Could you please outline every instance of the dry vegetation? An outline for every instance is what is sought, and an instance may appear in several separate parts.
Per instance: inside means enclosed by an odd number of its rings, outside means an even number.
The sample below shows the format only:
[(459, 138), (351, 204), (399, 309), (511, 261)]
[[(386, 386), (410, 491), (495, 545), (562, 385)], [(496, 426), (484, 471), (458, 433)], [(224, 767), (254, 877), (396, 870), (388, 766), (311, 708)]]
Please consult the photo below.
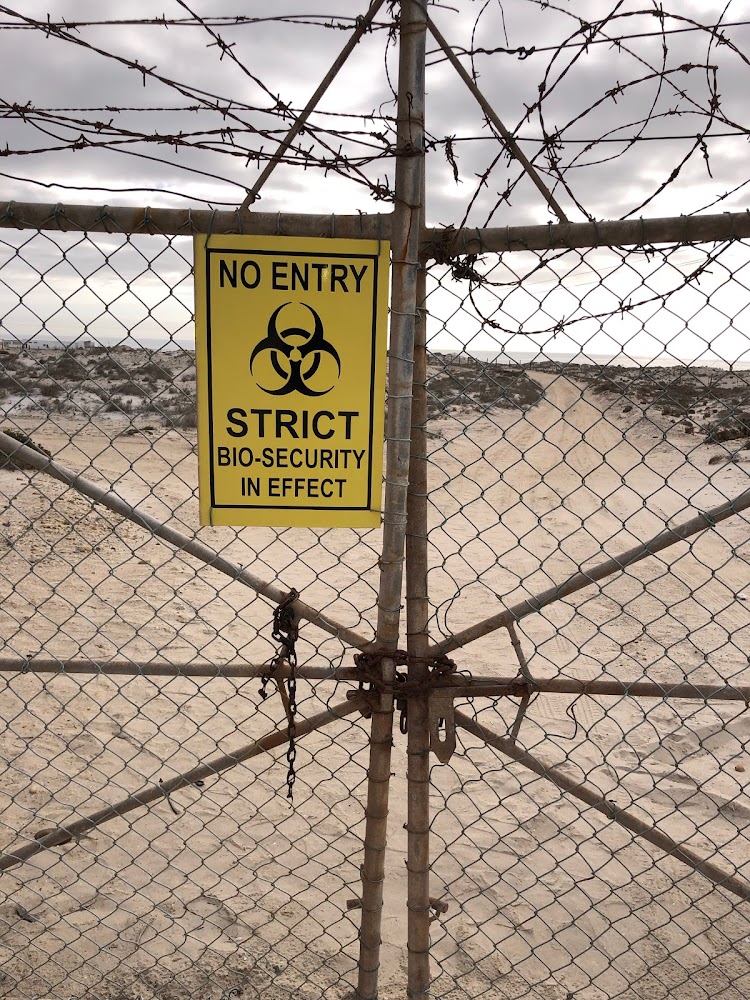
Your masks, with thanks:
[(706, 443), (743, 441), (743, 449), (750, 446), (750, 371), (736, 371), (700, 366), (648, 367), (634, 368), (612, 365), (557, 364), (549, 363), (529, 365), (530, 369), (548, 372), (562, 372), (567, 376), (587, 384), (599, 395), (619, 397), (625, 413), (638, 408), (646, 418), (667, 418), (668, 424), (678, 424), (685, 433), (700, 435)]
[[(285, 799), (287, 762), (281, 750), (92, 831), (6, 873), (0, 911), (5, 927), (0, 995), (78, 998), (172, 1000), (234, 992), (276, 1000), (350, 996), (358, 953), (359, 911), (346, 909), (359, 884), (367, 776), (368, 724), (353, 719), (301, 742), (294, 811)], [(716, 444), (724, 411), (743, 413), (747, 388), (739, 375), (702, 370), (498, 366), (435, 356), (428, 371), (433, 425), (429, 462), (432, 635), (448, 635), (577, 571), (749, 488), (750, 466), (732, 461), (730, 439)], [(450, 765), (433, 769), (433, 881), (450, 908), (434, 924), (436, 995), (454, 998), (458, 980), (475, 997), (644, 996), (650, 955), (672, 1000), (695, 1000), (698, 976), (715, 1000), (750, 996), (750, 923), (727, 896), (598, 819), (466, 736)], [(195, 373), (190, 353), (90, 349), (9, 351), (0, 355), (2, 421), (85, 476), (104, 482), (144, 510), (216, 546), (237, 564), (301, 590), (311, 604), (369, 634), (376, 613), (379, 537), (350, 531), (200, 528), (194, 431), (172, 431), (181, 413), (194, 419)], [(7, 655), (68, 659), (267, 662), (276, 651), (267, 603), (48, 477), (0, 467), (7, 508), (0, 526), (0, 628)], [(9, 847), (256, 738), (286, 718), (280, 698), (260, 699), (258, 681), (129, 678), (28, 672), (8, 679), (2, 704), (0, 752), (7, 762), (0, 847)], [(738, 597), (750, 589), (747, 520), (738, 515), (611, 580), (526, 619), (522, 634), (533, 676), (705, 681), (747, 684), (748, 608)], [(746, 867), (750, 829), (743, 778), (748, 762), (745, 706), (678, 705), (561, 697), (532, 699), (520, 730), (525, 747), (557, 766), (573, 770), (731, 872)], [(406, 962), (407, 743), (395, 729), (389, 875), (384, 890), (382, 997), (402, 996)], [(461, 668), (481, 677), (515, 662), (509, 638), (489, 635), (455, 657)], [(301, 660), (339, 662), (340, 646), (305, 628), (298, 645)], [(509, 732), (518, 708), (511, 698), (481, 706), (491, 727)], [(324, 683), (299, 686), (301, 713), (309, 719), (332, 694)], [(618, 926), (631, 936), (608, 957), (600, 928), (619, 934)], [(713, 452), (723, 452), (725, 465), (711, 468)]]
[[(428, 366), (428, 411), (430, 418), (466, 410), (482, 413), (495, 409), (524, 410), (538, 403), (544, 391), (533, 373), (563, 374), (620, 405), (623, 413), (641, 412), (644, 417), (698, 436), (707, 443), (742, 442), (740, 448), (750, 447), (750, 373), (692, 366), (627, 368), (622, 366), (544, 362), (524, 366), (481, 362), (468, 356), (433, 355)], [(188, 350), (150, 351), (122, 347), (14, 348), (0, 347), (0, 403), (10, 419), (39, 412), (91, 418), (103, 413), (127, 415), (135, 428), (143, 429), (148, 423), (187, 430), (196, 427), (194, 354)]]
[(178, 350), (154, 352), (123, 347), (0, 348), (0, 402), (10, 418), (37, 411), (92, 418), (103, 413), (128, 414), (138, 427), (144, 418), (168, 427), (189, 428), (196, 426), (195, 385), (195, 366), (192, 352)]
[(538, 402), (543, 393), (541, 386), (519, 367), (515, 366), (481, 362), (469, 357), (450, 359), (433, 360), (428, 369), (428, 412), (431, 417), (456, 408), (469, 408), (475, 410), (489, 410), (493, 408), (512, 409), (524, 409)]

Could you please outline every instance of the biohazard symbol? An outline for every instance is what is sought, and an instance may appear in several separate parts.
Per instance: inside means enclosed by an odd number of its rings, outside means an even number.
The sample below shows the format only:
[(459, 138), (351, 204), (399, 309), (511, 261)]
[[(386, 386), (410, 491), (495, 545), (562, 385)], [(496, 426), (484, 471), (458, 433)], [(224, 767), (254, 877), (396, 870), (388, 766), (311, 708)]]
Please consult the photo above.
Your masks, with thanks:
[(256, 345), (250, 357), (250, 371), (252, 375), (254, 362), (261, 353), (268, 351), (273, 371), (284, 381), (280, 387), (271, 389), (260, 386), (263, 391), (271, 395), (285, 395), (296, 391), (307, 396), (320, 396), (330, 392), (333, 386), (317, 391), (307, 384), (319, 369), (322, 355), (330, 355), (337, 364), (337, 380), (341, 374), (340, 358), (334, 347), (325, 340), (322, 321), (315, 310), (305, 303), (299, 303), (306, 307), (314, 318), (315, 323), (313, 333), (298, 327), (290, 327), (280, 332), (277, 328), (277, 319), (282, 309), (292, 303), (288, 302), (279, 306), (273, 313), (269, 321), (267, 336)]

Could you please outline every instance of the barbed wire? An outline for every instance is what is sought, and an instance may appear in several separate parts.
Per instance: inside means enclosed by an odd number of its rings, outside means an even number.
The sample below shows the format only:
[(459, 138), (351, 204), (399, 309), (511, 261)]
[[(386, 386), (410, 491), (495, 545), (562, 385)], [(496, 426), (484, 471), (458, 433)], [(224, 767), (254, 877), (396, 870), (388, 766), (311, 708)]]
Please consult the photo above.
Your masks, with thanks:
[[(727, 185), (711, 161), (724, 155), (720, 143), (746, 140), (750, 129), (736, 103), (731, 77), (732, 64), (750, 62), (741, 38), (748, 20), (701, 19), (664, 6), (623, 11), (617, 3), (591, 21), (561, 5), (537, 0), (519, 0), (516, 13), (526, 8), (522, 22), (491, 3), (472, 10), (470, 28), (452, 32), (448, 40), (479, 88), (497, 60), (510, 56), (524, 64), (526, 85), (514, 97), (518, 107), (507, 133), (525, 146), (532, 166), (575, 213), (592, 220), (598, 212), (590, 205), (590, 171), (619, 170), (644, 142), (665, 144), (663, 176), (641, 182), (621, 217), (626, 218), (653, 206), (701, 162), (712, 185), (704, 207), (733, 199), (743, 190), (744, 178)], [(12, 169), (3, 176), (35, 186), (47, 183), (53, 157), (75, 152), (79, 163), (115, 153), (146, 162), (190, 182), (184, 196), (210, 204), (231, 204), (252, 187), (245, 175), (267, 165), (287, 131), (301, 113), (299, 100), (289, 100), (246, 46), (252, 30), (350, 33), (361, 17), (347, 12), (267, 15), (215, 14), (202, 16), (183, 0), (175, 0), (175, 9), (153, 17), (110, 18), (43, 17), (0, 4), (0, 33), (19, 31), (85, 51), (93, 58), (134, 72), (140, 87), (165, 88), (177, 101), (104, 100), (88, 106), (7, 92), (0, 114), (12, 126), (0, 154), (8, 163), (30, 159), (39, 166), (29, 178)], [(369, 111), (329, 103), (318, 106), (279, 160), (280, 164), (353, 183), (369, 202), (393, 201), (393, 174), (400, 151), (396, 139), (392, 56), (399, 15), (395, 4), (388, 4), (368, 28), (380, 48), (384, 69)], [(459, 122), (443, 123), (437, 106), (427, 140), (427, 153), (439, 153), (448, 170), (446, 183), (462, 184), (463, 211), (453, 225), (490, 225), (514, 203), (527, 199), (524, 170), (515, 163), (502, 137), (473, 110), (468, 92)], [(123, 27), (167, 33), (171, 28), (206, 34), (207, 66), (224, 65), (262, 95), (261, 101), (228, 95), (232, 87), (220, 88), (193, 75), (174, 73), (165, 47), (163, 68), (150, 56), (124, 52)], [(106, 184), (94, 188), (77, 166), (67, 172), (62, 190), (107, 190)], [(112, 183), (112, 191), (161, 192), (163, 188), (146, 182), (125, 186)], [(578, 82), (594, 68), (603, 82), (583, 96)], [(606, 74), (589, 61), (604, 45), (611, 53)], [(434, 3), (435, 16), (450, 24), (453, 13), (464, 14), (464, 4), (450, 11)], [(200, 116), (197, 127), (186, 128), (171, 117), (188, 113)], [(430, 46), (429, 66), (441, 63), (446, 55)], [(211, 187), (208, 197), (198, 191), (205, 180)]]
[[(455, 47), (456, 53), (468, 56), (484, 55), (489, 56), (501, 54), (518, 56), (519, 60), (523, 60), (533, 55), (549, 52), (554, 52), (584, 44), (588, 47), (604, 44), (613, 45), (608, 38), (593, 38), (583, 42), (569, 41), (554, 45), (535, 45), (510, 48), (504, 46), (463, 48)], [(690, 27), (666, 29), (656, 32), (639, 32), (619, 35), (618, 42), (638, 40), (696, 32), (714, 31), (709, 26), (698, 23), (689, 18), (664, 12), (666, 16), (690, 22)], [(440, 55), (440, 49), (436, 49), (428, 51), (429, 66), (445, 62), (445, 57)], [(737, 28), (750, 26), (750, 21), (742, 20), (723, 23), (723, 28)], [(590, 22), (582, 22), (582, 27), (590, 28)], [(632, 16), (632, 14), (618, 16)], [(570, 10), (564, 13), (571, 14)]]
[[(747, 357), (750, 244), (727, 239), (715, 244), (608, 249), (609, 265), (596, 245), (510, 253), (429, 265), (427, 279), (430, 504), (429, 631), (457, 657), (418, 657), (434, 665), (429, 685), (488, 683), (497, 663), (510, 664), (505, 693), (458, 694), (456, 753), (430, 774), (430, 950), (436, 994), (477, 997), (559, 996), (595, 988), (605, 1000), (626, 1000), (660, 974), (677, 1000), (723, 989), (725, 957), (745, 994), (750, 977), (746, 882), (747, 646), (748, 377), (742, 368), (619, 366), (649, 336), (660, 337), (667, 355), (678, 359), (684, 335), (703, 339), (712, 324), (721, 360)], [(203, 997), (218, 984), (277, 1000), (313, 985), (319, 997), (352, 991), (357, 973), (369, 732), (355, 700), (339, 701), (329, 684), (352, 655), (337, 635), (273, 615), (265, 598), (235, 596), (256, 568), (284, 586), (283, 603), (302, 593), (370, 638), (376, 613), (380, 534), (342, 529), (196, 529), (194, 355), (189, 346), (191, 261), (181, 237), (112, 222), (107, 233), (33, 227), (20, 211), (3, 216), (2, 434), (31, 451), (1, 470), (6, 509), (1, 539), (8, 768), (4, 817), (7, 947), (1, 961), (6, 991), (77, 997), (137, 995)], [(476, 296), (496, 294), (510, 331), (531, 335), (574, 296), (579, 313), (593, 316), (595, 304), (573, 278), (611, 293), (600, 277), (619, 272), (620, 285), (663, 292), (662, 306), (601, 313), (618, 324), (620, 358), (584, 365), (554, 354), (528, 362), (470, 356), (510, 340), (476, 319)], [(596, 356), (612, 326), (598, 320), (576, 334), (581, 357)], [(417, 727), (416, 684), (399, 679), (404, 729)], [(376, 684), (377, 647), (343, 681)], [(408, 767), (408, 744), (394, 728), (393, 773)], [(404, 795), (393, 793), (389, 803), (394, 826), (409, 825)], [(150, 952), (152, 933), (185, 962), (168, 964)], [(385, 942), (405, 956), (403, 931), (388, 920)], [(402, 966), (383, 962), (382, 985), (395, 990)], [(98, 918), (69, 934), (69, 925), (90, 907)], [(629, 930), (613, 950), (601, 927)], [(127, 510), (136, 494), (160, 517)], [(127, 894), (129, 925), (109, 902)], [(476, 619), (499, 605), (506, 625)], [(664, 967), (665, 950), (694, 958)], [(42, 473), (49, 456), (66, 480)], [(222, 946), (220, 971), (206, 939)], [(416, 659), (397, 649), (397, 667)], [(713, 701), (708, 688), (737, 699)]]
[[(390, 826), (407, 832), (408, 877), (433, 872), (419, 907), (409, 898), (410, 917), (431, 921), (435, 994), (470, 998), (597, 994), (615, 1000), (650, 991), (686, 1000), (750, 983), (747, 914), (723, 896), (750, 898), (747, 882), (746, 740), (731, 727), (747, 710), (748, 380), (741, 365), (750, 355), (750, 246), (731, 229), (709, 242), (671, 235), (600, 246), (597, 225), (586, 244), (509, 242), (512, 251), (461, 253), (451, 225), (423, 273), (424, 375), (408, 388), (426, 413), (412, 424), (414, 465), (424, 464), (429, 521), (407, 515), (411, 541), (425, 541), (424, 638), (437, 643), (416, 658), (442, 683), (437, 654), (456, 651), (456, 691), (506, 662), (524, 686), (493, 693), (435, 719), (436, 743), (452, 732), (458, 753), (424, 780), (411, 769), (421, 753), (389, 729), (383, 773), (366, 754), (378, 741), (358, 715), (382, 717), (363, 669), (346, 704), (323, 685), (375, 636), (385, 549), (377, 529), (197, 529), (195, 399), (189, 207), (170, 236), (142, 209), (123, 225), (103, 203), (86, 223), (53, 203), (35, 225), (18, 205), (5, 204), (1, 246), (4, 417), (31, 464), (4, 469), (2, 612), (12, 657), (5, 709), (9, 762), (2, 867), (9, 868), (4, 986), (44, 995), (85, 974), (69, 994), (186, 995), (251, 988), (258, 997), (333, 996), (353, 988), (369, 890), (385, 888), (362, 861), (361, 842), (380, 859), (386, 847), (364, 824), (386, 816), (365, 803), (366, 791), (407, 768), (410, 789), (430, 787), (421, 824), (393, 794)], [(726, 24), (701, 25), (657, 8), (625, 12), (618, 2), (592, 24), (549, 0), (429, 6), (499, 115), (477, 109), (455, 79), (440, 91), (427, 141), (430, 210), (498, 225), (514, 201), (528, 217), (531, 170), (579, 217), (630, 215), (701, 186), (682, 211), (744, 191), (744, 111), (731, 70), (748, 59)], [(327, 67), (324, 50), (303, 64), (244, 49), (248, 25), (197, 14), (152, 20), (148, 29), (191, 27), (193, 61), (150, 46), (128, 53), (124, 21), (47, 21), (1, 7), (16, 28), (126, 78), (111, 108), (64, 110), (65, 92), (5, 95), (4, 178), (15, 185), (115, 193), (151, 191), (206, 205), (237, 205), (303, 112), (294, 82)], [(396, 160), (422, 154), (392, 113), (397, 3), (357, 65), (358, 93), (335, 92), (277, 158), (303, 199), (312, 187), (301, 174), (336, 175), (325, 196), (335, 206), (343, 180), (374, 201), (393, 201)], [(720, 361), (732, 371), (618, 365), (652, 350), (652, 360)], [(295, 28), (356, 31), (356, 17), (300, 14)], [(492, 57), (516, 56), (524, 68), (497, 97)], [(693, 683), (706, 680), (720, 690), (737, 685), (735, 707), (714, 706)], [(423, 727), (416, 700), (406, 676), (401, 734)], [(303, 628), (269, 610), (305, 593)], [(185, 128), (157, 103), (166, 95), (200, 117)], [(633, 708), (631, 682), (657, 688), (655, 703)], [(74, 673), (112, 662), (87, 691)], [(636, 150), (657, 139), (667, 146), (644, 165)], [(182, 672), (152, 691), (148, 670)], [(389, 921), (388, 936), (405, 956), (403, 927)], [(141, 498), (149, 519), (128, 517), (129, 497)], [(673, 683), (687, 687), (682, 708), (668, 707)], [(615, 683), (615, 703), (588, 686)], [(221, 95), (258, 87), (245, 104)], [(627, 16), (662, 30), (638, 34)], [(509, 136), (530, 153), (523, 169)], [(295, 786), (294, 812), (277, 799)], [(283, 15), (251, 21), (287, 28)], [(31, 879), (17, 863), (40, 860)]]
[[(211, 15), (202, 18), (196, 15), (185, 17), (165, 17), (104, 19), (66, 19), (52, 20), (48, 14), (45, 23), (52, 29), (63, 28), (67, 30), (78, 30), (85, 27), (135, 26), (147, 26), (168, 28), (175, 27), (235, 27), (274, 23), (312, 26), (338, 30), (348, 30), (356, 23), (357, 18), (353, 16), (314, 14), (295, 15), (291, 14), (260, 17), (240, 15)], [(32, 30), (34, 26), (10, 22), (0, 22), (0, 29)], [(373, 22), (373, 28), (388, 28), (390, 24)]]

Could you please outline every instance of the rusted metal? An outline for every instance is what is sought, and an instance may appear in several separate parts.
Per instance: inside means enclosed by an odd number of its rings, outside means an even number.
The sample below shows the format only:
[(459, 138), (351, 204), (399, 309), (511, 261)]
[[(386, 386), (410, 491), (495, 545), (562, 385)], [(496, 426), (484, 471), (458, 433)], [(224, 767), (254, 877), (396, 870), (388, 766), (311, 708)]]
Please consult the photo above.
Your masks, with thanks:
[[(168, 780), (147, 786), (138, 792), (97, 812), (70, 823), (61, 824), (53, 832), (39, 831), (36, 839), (0, 855), (0, 871), (4, 871), (32, 857), (39, 852), (81, 837), (104, 823), (165, 798), (182, 788), (188, 787), (262, 754), (288, 743), (288, 731), (286, 727), (243, 746), (232, 753), (218, 756)], [(297, 739), (361, 710), (360, 700), (349, 699), (296, 725)]]
[[(218, 211), (196, 208), (185, 209), (0, 201), (0, 228), (43, 231), (104, 232), (152, 235), (234, 234), (267, 235), (287, 234), (304, 237), (325, 238), (340, 237), (390, 240), (392, 236), (392, 213), (362, 214), (352, 215)], [(717, 214), (518, 226), (455, 229), (442, 227), (421, 228), (420, 255), (423, 260), (448, 260), (462, 255), (548, 249), (612, 247), (646, 247), (667, 243), (699, 243), (750, 238), (750, 211)]]
[(239, 208), (234, 210), (180, 209), (152, 207), (102, 206), (29, 203), (3, 200), (0, 204), (0, 228), (60, 232), (97, 232), (150, 235), (191, 236), (198, 234), (290, 235), (315, 238), (337, 237), (375, 239), (390, 239), (390, 214), (335, 215), (327, 214), (240, 212)]
[[(750, 704), (750, 686), (723, 684), (696, 684), (683, 680), (658, 682), (642, 680), (629, 682), (612, 679), (585, 681), (570, 677), (537, 678), (531, 683), (520, 677), (468, 677), (461, 675), (433, 676), (417, 685), (407, 681), (385, 685), (375, 686), (375, 690), (398, 696), (405, 701), (410, 701), (427, 687), (431, 691), (448, 692), (452, 698), (501, 697), (525, 698), (534, 693), (573, 696), (620, 697), (739, 702)], [(175, 678), (260, 678), (287, 679), (291, 673), (288, 664), (278, 663), (271, 672), (269, 664), (252, 664), (240, 662), (217, 664), (194, 662), (184, 664), (155, 660), (140, 663), (129, 660), (110, 660), (99, 663), (88, 659), (73, 659), (0, 657), (0, 673), (86, 675), (107, 677), (132, 676)], [(372, 683), (370, 674), (355, 667), (332, 667), (307, 664), (295, 668), (297, 679), (354, 684)]]
[(456, 745), (454, 710), (454, 695), (450, 688), (432, 690), (429, 696), (429, 748), (441, 763), (448, 763), (455, 751)]
[[(170, 679), (182, 677), (199, 678), (234, 678), (247, 679), (267, 677), (275, 679), (288, 679), (291, 667), (285, 663), (278, 663), (273, 668), (268, 664), (252, 664), (241, 662), (232, 662), (221, 664), (193, 661), (183, 664), (160, 660), (137, 662), (123, 659), (105, 660), (98, 662), (87, 659), (58, 659), (43, 657), (24, 659), (16, 657), (0, 657), (0, 673), (49, 674), (112, 676), (129, 676), (162, 677)], [(327, 680), (357, 682), (359, 673), (353, 668), (336, 668), (306, 664), (295, 668), (297, 678), (309, 680)]]
[[(249, 571), (240, 567), (202, 542), (188, 536), (135, 507), (111, 490), (104, 488), (69, 469), (35, 449), (21, 444), (14, 438), (0, 431), (0, 454), (21, 462), (56, 479), (97, 503), (142, 527), (186, 554), (195, 557), (219, 572), (248, 587), (276, 604), (281, 604), (286, 600), (288, 592), (278, 585), (264, 581)], [(294, 604), (295, 614), (348, 644), (360, 648), (368, 645), (368, 640), (353, 630), (341, 625), (298, 599)]]
[(565, 774), (559, 767), (544, 762), (519, 746), (510, 737), (502, 737), (462, 712), (456, 712), (456, 724), (504, 754), (619, 825), (662, 850), (672, 859), (679, 861), (705, 877), (719, 887), (723, 888), (746, 901), (750, 900), (750, 883), (732, 873), (727, 872), (714, 863), (701, 858), (692, 850), (680, 844), (654, 826), (645, 822), (603, 795), (599, 790), (587, 783)]
[[(391, 240), (392, 266), (385, 490), (376, 647), (385, 653), (380, 661), (380, 679), (388, 684), (395, 681), (395, 663), (388, 653), (396, 651), (400, 626), (409, 479), (414, 350), (417, 315), (417, 277), (419, 269), (419, 239), (422, 222), (422, 161), (424, 154), (424, 80), (426, 16), (423, 0), (403, 0), (401, 5), (397, 123), (397, 146), (401, 155), (397, 158), (395, 183), (396, 201)], [(382, 693), (372, 721), (372, 740), (368, 778), (367, 816), (364, 863), (362, 869), (362, 915), (357, 995), (363, 1000), (375, 1000), (378, 992), (383, 895), (393, 717), (393, 694)]]
[(588, 569), (582, 569), (562, 583), (554, 586), (474, 625), (429, 648), (428, 654), (447, 653), (502, 628), (508, 628), (511, 624), (599, 581), (696, 534), (750, 507), (750, 489), (708, 511), (699, 513), (681, 525), (667, 528), (651, 539), (604, 561)]
[[(433, 744), (433, 735), (437, 729), (437, 719), (433, 727), (432, 713), (434, 693), (429, 690), (430, 665), (425, 655), (429, 640), (428, 560), (427, 545), (428, 524), (427, 409), (427, 353), (426, 272), (421, 266), (417, 276), (417, 321), (415, 335), (407, 530), (406, 537), (406, 595), (407, 683), (417, 692), (405, 704), (407, 727), (407, 825), (408, 990), (411, 996), (426, 994), (429, 988), (430, 976), (429, 954), (431, 913), (429, 900), (430, 878), (430, 749), (441, 759), (445, 748), (438, 738)], [(451, 716), (453, 700), (448, 694)]]

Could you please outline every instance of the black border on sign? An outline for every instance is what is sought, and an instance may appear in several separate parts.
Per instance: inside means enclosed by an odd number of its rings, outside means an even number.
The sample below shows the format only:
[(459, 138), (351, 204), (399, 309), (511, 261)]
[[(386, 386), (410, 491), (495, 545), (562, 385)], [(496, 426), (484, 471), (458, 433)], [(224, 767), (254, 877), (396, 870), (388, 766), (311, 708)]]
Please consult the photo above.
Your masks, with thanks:
[(210, 253), (212, 252), (206, 243), (205, 252), (205, 265), (206, 269), (205, 278), (206, 302), (206, 345), (208, 402), (206, 420), (206, 425), (208, 429), (210, 484), (210, 505), (211, 509), (215, 508), (215, 492), (213, 468), (213, 460), (214, 448), (213, 444), (214, 436), (212, 410), (212, 386), (213, 382), (212, 369), (211, 334), (211, 292), (210, 269)]
[[(262, 511), (285, 510), (302, 512), (307, 511), (372, 511), (373, 438), (374, 424), (374, 394), (377, 351), (378, 303), (379, 294), (379, 254), (345, 253), (292, 250), (260, 250), (211, 247), (206, 246), (206, 324), (207, 388), (210, 500), (211, 509), (237, 511), (255, 510)], [(244, 505), (228, 504), (216, 504), (215, 499), (212, 353), (211, 266), (211, 254), (239, 256), (313, 257), (372, 261), (374, 266), (370, 364), (368, 456), (367, 471), (367, 503), (361, 506), (340, 506), (331, 504), (311, 506), (248, 503)]]

